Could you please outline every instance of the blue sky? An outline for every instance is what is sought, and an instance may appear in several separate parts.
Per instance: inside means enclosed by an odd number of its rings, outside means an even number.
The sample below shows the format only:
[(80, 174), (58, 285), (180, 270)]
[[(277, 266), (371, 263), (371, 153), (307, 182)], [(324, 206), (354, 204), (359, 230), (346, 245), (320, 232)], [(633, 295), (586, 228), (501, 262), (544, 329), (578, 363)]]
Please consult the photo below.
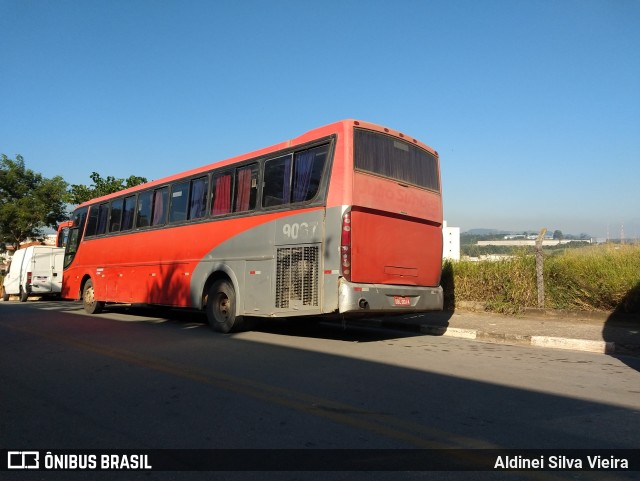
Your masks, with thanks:
[(407, 133), (434, 147), (441, 155), (445, 219), (464, 230), (481, 227), (514, 230), (560, 229), (565, 233), (581, 234), (618, 237), (622, 224), (627, 238), (640, 236), (640, 0), (487, 0), (483, 1), (275, 0), (174, 0), (0, 0), (0, 153), (23, 155), (28, 167), (48, 177), (61, 174), (69, 183), (90, 184), (90, 172), (119, 177), (138, 175), (154, 179), (289, 139), (311, 129), (346, 117), (372, 121)]

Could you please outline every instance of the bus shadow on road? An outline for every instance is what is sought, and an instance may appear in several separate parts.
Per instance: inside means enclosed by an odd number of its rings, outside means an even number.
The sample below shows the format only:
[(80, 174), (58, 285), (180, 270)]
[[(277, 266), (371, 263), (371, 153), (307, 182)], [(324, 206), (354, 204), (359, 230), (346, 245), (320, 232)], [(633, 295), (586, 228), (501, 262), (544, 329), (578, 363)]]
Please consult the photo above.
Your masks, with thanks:
[(342, 340), (350, 342), (375, 342), (384, 340), (420, 336), (424, 335), (420, 328), (425, 324), (440, 326), (446, 329), (453, 312), (449, 311), (438, 311), (423, 313), (408, 313), (400, 315), (375, 316), (373, 315), (350, 318), (330, 317), (315, 317), (293, 318), (284, 320), (272, 319), (263, 319), (259, 321), (255, 330), (281, 335), (338, 340)]
[[(426, 316), (433, 317), (445, 324), (451, 313), (438, 312), (434, 313), (417, 313), (398, 316), (366, 317), (343, 319), (333, 316), (308, 316), (293, 318), (250, 318), (253, 331), (283, 336), (312, 338), (350, 342), (373, 342), (421, 335), (420, 326)], [(117, 315), (119, 321), (136, 322), (145, 322), (155, 324), (168, 323), (183, 329), (199, 327), (210, 331), (205, 313), (187, 309), (172, 309), (167, 307), (148, 305), (129, 305), (115, 304), (107, 307), (102, 315)], [(222, 334), (211, 332), (211, 335), (232, 336), (243, 333)]]
[[(345, 318), (338, 316), (310, 316), (287, 318), (251, 318), (252, 331), (284, 336), (313, 338), (331, 340), (341, 340), (347, 342), (376, 342), (385, 340), (411, 337), (424, 335), (420, 328), (424, 324), (446, 328), (453, 313), (449, 311), (437, 311), (424, 313), (410, 313), (381, 316), (374, 315)], [(206, 315), (200, 311), (188, 309), (174, 309), (169, 307), (144, 304), (108, 304), (98, 318), (107, 318), (120, 322), (135, 322), (157, 324), (167, 323), (183, 329), (200, 328), (209, 330)], [(38, 307), (47, 310), (63, 311), (86, 315), (80, 302), (66, 301), (47, 302), (39, 303)], [(211, 335), (225, 335), (212, 332)]]
[(263, 320), (257, 324), (254, 330), (260, 332), (283, 336), (300, 337), (351, 342), (377, 342), (385, 340), (418, 335), (418, 333), (390, 330), (371, 323), (366, 324), (366, 320), (357, 321), (344, 321), (318, 318), (298, 320), (294, 319), (286, 320)]

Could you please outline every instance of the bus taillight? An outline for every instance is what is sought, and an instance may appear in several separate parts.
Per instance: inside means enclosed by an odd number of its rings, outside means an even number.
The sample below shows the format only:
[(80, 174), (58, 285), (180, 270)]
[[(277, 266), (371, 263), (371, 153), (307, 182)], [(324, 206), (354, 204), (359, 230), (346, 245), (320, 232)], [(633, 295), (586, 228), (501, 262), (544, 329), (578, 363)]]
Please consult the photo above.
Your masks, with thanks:
[(346, 280), (350, 281), (351, 277), (351, 212), (346, 212), (343, 216), (342, 222), (341, 243), (341, 266), (342, 274)]

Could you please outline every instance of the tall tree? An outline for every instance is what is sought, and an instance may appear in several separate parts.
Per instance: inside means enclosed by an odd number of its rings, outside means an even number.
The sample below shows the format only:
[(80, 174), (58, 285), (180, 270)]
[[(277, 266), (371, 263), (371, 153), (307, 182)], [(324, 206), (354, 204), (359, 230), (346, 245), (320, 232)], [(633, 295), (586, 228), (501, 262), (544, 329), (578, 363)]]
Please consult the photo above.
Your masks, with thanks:
[(94, 184), (88, 186), (81, 184), (73, 184), (69, 189), (69, 202), (73, 204), (79, 204), (95, 198), (148, 182), (146, 178), (132, 175), (125, 179), (108, 176), (105, 178), (93, 171), (90, 177)]
[(29, 239), (42, 239), (44, 235), (43, 228), (48, 227), (55, 228), (58, 223), (68, 218), (65, 202), (68, 184), (59, 176), (48, 179), (26, 167), (23, 157), (19, 154), (13, 160), (2, 153), (0, 160), (0, 241), (2, 250), (9, 246), (17, 249), (21, 243)]

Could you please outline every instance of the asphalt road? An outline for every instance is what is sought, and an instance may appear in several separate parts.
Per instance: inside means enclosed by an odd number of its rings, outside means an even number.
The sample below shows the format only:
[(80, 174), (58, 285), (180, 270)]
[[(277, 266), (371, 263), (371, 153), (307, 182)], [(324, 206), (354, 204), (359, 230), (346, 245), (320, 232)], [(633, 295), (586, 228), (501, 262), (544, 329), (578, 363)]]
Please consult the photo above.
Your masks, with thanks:
[[(86, 316), (78, 304), (65, 302), (2, 302), (0, 306), (0, 448), (5, 449), (377, 449), (497, 448), (550, 449), (636, 449), (640, 443), (640, 359), (621, 360), (599, 354), (481, 343), (459, 339), (403, 333), (398, 331), (320, 323), (312, 326), (280, 322), (266, 322), (252, 332), (229, 335), (212, 333), (198, 313), (119, 307), (98, 316)], [(634, 479), (633, 473), (572, 472), (567, 479)], [(498, 479), (497, 473), (466, 473), (459, 478), (453, 473), (441, 473), (437, 479)], [(432, 479), (431, 473), (382, 473), (380, 479)], [(208, 479), (263, 479), (259, 473), (226, 473)], [(273, 479), (330, 479), (325, 475), (281, 473)], [(141, 479), (185, 479), (189, 475), (147, 473)], [(30, 478), (13, 472), (13, 479), (52, 479), (52, 473), (32, 473)], [(364, 477), (351, 473), (338, 479), (375, 479), (370, 473)], [(66, 473), (65, 479), (89, 479), (79, 473)], [(539, 479), (543, 473), (525, 474), (523, 479)], [(192, 472), (189, 479), (205, 479)], [(552, 473), (548, 479), (555, 479), (563, 473)]]

